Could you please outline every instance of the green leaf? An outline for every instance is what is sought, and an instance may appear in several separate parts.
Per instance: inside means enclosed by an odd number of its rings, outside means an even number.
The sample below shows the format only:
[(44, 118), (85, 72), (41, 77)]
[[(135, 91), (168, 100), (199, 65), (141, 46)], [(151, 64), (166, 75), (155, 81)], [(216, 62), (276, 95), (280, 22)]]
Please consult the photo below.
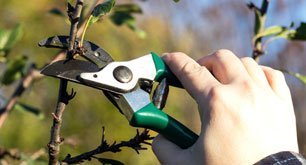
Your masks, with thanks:
[(302, 41), (306, 40), (306, 23), (304, 22), (302, 22), (298, 28), (293, 32), (290, 34), (290, 39), (293, 40), (304, 40)]
[(114, 11), (117, 12), (122, 12), (133, 13), (137, 13), (141, 14), (142, 12), (142, 10), (139, 5), (135, 4), (123, 4), (121, 5), (117, 5), (114, 7)]
[(6, 70), (5, 71), (2, 76), (1, 81), (2, 84), (5, 85), (9, 85), (13, 83), (15, 81), (19, 79), (23, 76), (23, 72), (27, 62), (28, 58), (25, 56), (24, 56), (17, 58), (18, 59), (8, 61)]
[(301, 81), (302, 83), (306, 85), (306, 75), (302, 75), (302, 74), (289, 71), (285, 69), (281, 69), (282, 72), (287, 73), (295, 77)]
[(306, 23), (303, 23), (303, 21), (299, 27), (295, 29), (291, 29), (283, 27), (282, 31), (274, 36), (272, 39), (273, 41), (273, 39), (282, 38), (289, 40), (293, 40), (302, 41), (306, 40)]
[(133, 16), (131, 11), (125, 10), (127, 11), (116, 11), (112, 14), (110, 18), (112, 22), (116, 25), (120, 26), (125, 25), (136, 33), (140, 38), (144, 38), (146, 35), (146, 34), (143, 30), (139, 29), (136, 25), (136, 20), (134, 16)]
[(4, 63), (8, 60), (7, 59), (5, 55), (5, 52), (4, 51), (0, 51), (0, 64), (1, 62)]
[(125, 24), (128, 25), (132, 25), (136, 23), (136, 21), (134, 17), (135, 16), (130, 15), (132, 14), (128, 12), (115, 12), (110, 18), (112, 22), (116, 25), (120, 26)]
[(61, 10), (57, 8), (52, 8), (54, 9), (49, 10), (49, 13), (54, 15), (62, 17), (66, 17), (66, 16)]
[(306, 85), (306, 75), (302, 75), (298, 73), (295, 73), (294, 76), (298, 78), (300, 81)]
[(0, 29), (0, 50), (4, 51), (6, 49), (6, 45), (10, 37), (11, 32), (10, 30)]
[(88, 21), (89, 21), (89, 25), (90, 25), (96, 22), (103, 16), (110, 12), (112, 8), (113, 8), (115, 4), (115, 0), (107, 0), (102, 3), (98, 5), (94, 8), (90, 17)]
[(172, 0), (177, 3), (178, 2), (181, 0)]
[(125, 165), (123, 163), (117, 160), (102, 158), (98, 158), (96, 159), (104, 165)]
[(306, 75), (303, 75), (298, 73), (290, 72), (286, 72), (300, 80), (302, 83), (306, 85)]
[(27, 105), (23, 103), (16, 103), (14, 107), (14, 109), (22, 112), (27, 112), (32, 114), (36, 116), (40, 119), (43, 119), (44, 118), (44, 114), (37, 108)]
[(285, 31), (288, 30), (286, 27), (278, 26), (273, 26), (266, 28), (266, 29), (259, 33), (255, 36), (255, 40), (262, 37), (266, 37), (268, 36), (280, 34), (280, 33)]
[(256, 36), (261, 31), (264, 24), (265, 19), (263, 15), (261, 14), (260, 10), (256, 9), (254, 10), (255, 12), (255, 29), (254, 29), (255, 31), (254, 32)]
[(16, 25), (13, 29), (9, 30), (1, 30), (0, 28), (0, 50), (6, 50), (4, 51), (11, 49), (17, 41), (18, 42), (21, 38), (23, 33), (22, 28), (23, 27), (19, 24), (20, 25)]

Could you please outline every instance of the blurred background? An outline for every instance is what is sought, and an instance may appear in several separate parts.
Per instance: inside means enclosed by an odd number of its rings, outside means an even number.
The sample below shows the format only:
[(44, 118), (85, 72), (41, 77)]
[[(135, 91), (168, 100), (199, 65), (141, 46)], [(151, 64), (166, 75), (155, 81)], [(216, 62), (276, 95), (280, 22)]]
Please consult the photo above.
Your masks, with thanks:
[[(248, 9), (246, 5), (250, 0), (223, 0), (211, 1), (205, 0), (197, 1), (185, 0), (175, 3), (171, 0), (117, 0), (117, 3), (138, 3), (141, 7), (144, 13), (136, 15), (138, 27), (147, 33), (145, 38), (139, 37), (135, 32), (124, 26), (119, 27), (113, 24), (106, 17), (99, 23), (92, 26), (87, 32), (86, 39), (96, 43), (110, 53), (115, 60), (126, 60), (147, 54), (152, 51), (161, 54), (165, 52), (181, 51), (196, 59), (220, 49), (230, 49), (240, 57), (251, 56), (252, 52), (252, 46), (251, 42), (253, 34), (254, 18), (254, 13)], [(77, 91), (77, 95), (68, 105), (63, 117), (62, 136), (68, 144), (61, 145), (61, 157), (63, 158), (69, 153), (73, 156), (95, 148), (100, 144), (102, 127), (106, 127), (106, 138), (109, 142), (127, 140), (135, 135), (136, 129), (129, 126), (127, 121), (103, 95), (100, 91), (76, 84), (70, 83), (69, 87)], [(38, 47), (37, 44), (40, 40), (53, 35), (69, 35), (69, 25), (63, 18), (49, 13), (50, 9), (57, 8), (65, 10), (65, 0), (31, 0), (25, 1), (13, 0), (7, 1), (1, 0), (0, 5), (0, 28), (11, 28), (18, 24), (22, 25), (24, 34), (21, 40), (10, 52), (10, 56), (21, 55), (27, 56), (40, 67), (44, 66), (59, 51)], [(49, 141), (52, 118), (51, 114), (55, 108), (57, 98), (59, 81), (48, 77), (37, 82), (22, 96), (21, 101), (39, 108), (45, 117), (40, 119), (34, 115), (20, 111), (11, 111), (6, 121), (0, 130), (0, 147), (7, 148), (16, 148), (25, 153), (32, 153), (46, 146)], [(261, 64), (276, 68), (285, 69), (306, 75), (306, 47), (305, 42), (293, 42), (280, 39), (268, 45), (266, 54), (261, 59)], [(199, 118), (196, 104), (184, 90), (172, 88), (171, 87), (165, 111), (198, 133), (200, 128)], [(288, 26), (293, 22), (298, 25), (302, 21), (306, 22), (306, 0), (276, 0), (270, 2), (270, 7), (268, 11), (267, 26), (276, 25)], [(306, 157), (306, 87), (294, 77), (286, 74), (286, 79), (291, 89), (297, 120), (300, 152)], [(131, 149), (127, 148), (119, 153), (105, 153), (101, 157), (116, 159), (127, 164), (159, 164), (149, 145), (147, 151), (141, 151), (139, 155)], [(0, 94), (8, 98), (14, 90), (14, 86), (1, 86)], [(260, 6), (262, 0), (252, 0), (256, 5)], [(86, 164), (99, 163), (94, 160)], [(0, 64), (1, 69), (6, 67)], [(157, 135), (153, 131), (151, 135)]]

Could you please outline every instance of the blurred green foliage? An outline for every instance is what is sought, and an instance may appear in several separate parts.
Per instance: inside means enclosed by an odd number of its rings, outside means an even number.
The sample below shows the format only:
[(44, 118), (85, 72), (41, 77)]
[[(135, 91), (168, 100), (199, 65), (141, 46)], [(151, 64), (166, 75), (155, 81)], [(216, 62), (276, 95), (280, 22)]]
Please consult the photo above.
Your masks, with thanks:
[[(185, 10), (192, 3), (182, 1), (178, 3), (172, 3), (179, 6), (174, 7), (163, 1), (148, 1), (116, 0), (117, 5), (109, 15), (110, 19), (102, 19), (92, 26), (87, 32), (85, 38), (99, 45), (109, 52), (115, 60), (127, 60), (147, 54), (152, 51), (160, 54), (164, 52), (181, 51), (191, 55), (195, 58), (208, 54), (218, 48), (229, 48), (238, 54), (245, 55), (250, 52), (246, 43), (252, 40), (251, 30), (241, 31), (241, 27), (252, 29), (245, 24), (251, 18), (244, 3), (233, 1), (221, 2), (225, 4), (206, 8), (209, 13), (204, 15), (202, 19), (192, 17), (197, 6), (191, 6), (190, 10)], [(65, 138), (65, 142), (61, 147), (61, 159), (69, 153), (73, 156), (95, 148), (100, 144), (103, 125), (106, 129), (106, 137), (109, 142), (127, 140), (135, 135), (135, 128), (130, 127), (126, 119), (103, 95), (101, 91), (69, 82), (69, 87), (77, 91), (77, 95), (68, 105), (63, 117), (62, 137)], [(65, 11), (66, 1), (38, 0), (20, 1), (16, 0), (0, 1), (0, 30), (22, 28), (20, 37), (9, 52), (10, 59), (21, 59), (20, 54), (25, 54), (29, 60), (37, 63), (37, 67), (42, 67), (54, 57), (58, 50), (39, 48), (36, 43), (44, 38), (56, 35), (67, 35), (70, 29)], [(0, 131), (0, 147), (11, 148), (16, 148), (25, 153), (23, 160), (31, 162), (29, 155), (42, 148), (46, 148), (47, 143), (49, 142), (50, 130), (53, 118), (51, 114), (54, 110), (58, 92), (59, 80), (48, 77), (37, 82), (28, 90), (24, 94), (19, 102), (28, 104), (22, 107), (17, 105), (17, 109), (28, 107), (34, 111), (39, 109), (46, 118), (41, 118), (23, 111), (12, 111)], [(171, 87), (165, 111), (197, 132), (200, 130), (196, 103), (182, 90)], [(108, 161), (108, 159), (115, 159), (128, 164), (159, 164), (152, 152), (149, 145), (147, 151), (141, 151), (139, 156), (132, 149), (124, 149), (119, 153), (106, 153), (101, 156), (101, 161)], [(304, 120), (301, 119), (305, 114), (305, 89), (290, 80), (296, 108), (300, 145), (301, 151), (306, 151), (306, 130), (303, 126)], [(304, 71), (304, 62), (300, 64), (302, 56), (305, 51), (301, 45), (294, 43), (283, 50), (278, 47), (280, 54), (275, 61), (282, 66), (296, 66), (295, 71)], [(0, 94), (4, 96), (10, 96), (17, 82), (11, 81), (12, 85), (0, 88)], [(174, 16), (181, 14), (186, 17), (177, 17), (188, 27), (183, 31), (177, 24), (173, 24)], [(134, 33), (141, 29), (146, 32), (146, 37), (142, 38)], [(10, 68), (6, 64), (0, 63), (1, 74)], [(283, 28), (277, 27), (277, 33), (273, 32), (274, 37), (281, 34)], [(206, 20), (210, 24), (201, 24), (200, 28), (194, 25)], [(100, 164), (96, 159), (86, 164)], [(269, 59), (262, 59), (274, 67), (276, 63), (269, 63)], [(93, 1), (85, 0), (86, 5), (90, 6)], [(243, 22), (243, 26), (237, 26), (237, 20)], [(40, 161), (46, 161), (48, 156), (43, 156)], [(141, 5), (128, 5), (131, 1)], [(302, 28), (295, 28), (296, 31), (305, 29), (304, 24)], [(12, 72), (11, 76), (22, 72)], [(148, 6), (153, 9), (148, 13)], [(150, 5), (142, 5), (147, 2)], [(293, 58), (287, 55), (292, 54)], [(27, 105), (34, 105), (34, 108)], [(174, 13), (173, 8), (177, 8)], [(304, 81), (306, 77), (301, 77)], [(238, 49), (241, 46), (243, 50)]]
[[(65, 138), (65, 143), (61, 147), (61, 158), (64, 158), (68, 153), (73, 156), (87, 151), (93, 149), (100, 144), (101, 138), (102, 126), (106, 127), (106, 137), (109, 142), (115, 141), (128, 140), (136, 134), (135, 128), (130, 127), (124, 116), (103, 96), (102, 92), (95, 89), (91, 89), (77, 84), (69, 83), (69, 88), (74, 88), (77, 92), (76, 98), (71, 101), (67, 107), (63, 118), (62, 137)], [(16, 71), (17, 66), (19, 72), (25, 61), (17, 54), (25, 54), (31, 61), (35, 61), (38, 67), (42, 67), (55, 56), (57, 50), (40, 48), (36, 45), (41, 39), (58, 34), (69, 34), (69, 26), (63, 17), (56, 17), (53, 13), (59, 13), (66, 10), (64, 1), (39, 0), (32, 0), (28, 2), (13, 0), (9, 1), (1, 2), (0, 11), (0, 17), (3, 18), (0, 23), (0, 27), (9, 29), (14, 28), (16, 24), (21, 23), (23, 26), (24, 35), (21, 39), (10, 52), (10, 57), (18, 60), (6, 63), (9, 65), (2, 65), (1, 68), (6, 68), (6, 75), (10, 77), (2, 84), (10, 84), (19, 77), (21, 73)], [(45, 148), (49, 140), (51, 123), (53, 118), (51, 114), (54, 110), (57, 97), (58, 83), (57, 79), (47, 77), (42, 80), (37, 82), (28, 90), (23, 95), (20, 101), (28, 104), (26, 105), (17, 104), (15, 108), (20, 109), (27, 108), (36, 112), (37, 108), (42, 112), (45, 118), (40, 118), (29, 113), (23, 113), (23, 111), (12, 111), (5, 123), (0, 132), (0, 146), (7, 148), (16, 148), (26, 154), (30, 155), (37, 150)], [(86, 40), (89, 40), (99, 45), (105, 49), (112, 55), (115, 60), (126, 60), (146, 54), (152, 51), (162, 53), (176, 48), (169, 37), (169, 28), (160, 20), (151, 18), (139, 24), (148, 34), (146, 38), (141, 38), (134, 33), (130, 28), (136, 26), (137, 22), (133, 18), (133, 23), (128, 23), (129, 27), (119, 27), (113, 24), (109, 19), (105, 19), (101, 22), (92, 26), (87, 32)], [(157, 160), (153, 154), (149, 145), (147, 151), (141, 151), (139, 155), (131, 149), (124, 149), (119, 154), (107, 153), (100, 157), (118, 160), (127, 164), (157, 164)], [(166, 109), (173, 109), (178, 112), (180, 105), (173, 103), (182, 98), (175, 97), (177, 92), (184, 92), (180, 90), (172, 89), (171, 97), (168, 101), (169, 103)], [(131, 13), (140, 12), (134, 10), (135, 6), (127, 6), (123, 5), (116, 9), (114, 13), (126, 13), (131, 18)], [(183, 117), (182, 113), (175, 113), (174, 111), (168, 113), (170, 114), (190, 127), (194, 128), (191, 121), (187, 122)], [(14, 85), (9, 87), (1, 88), (1, 93), (5, 96), (9, 96), (14, 89)], [(96, 163), (99, 164), (97, 160), (91, 160), (90, 164)], [(35, 108), (27, 106), (29, 105), (35, 105)], [(18, 63), (18, 65), (12, 64), (12, 68), (10, 63)], [(153, 131), (151, 135), (157, 135)], [(101, 159), (101, 161), (107, 161), (107, 159)], [(88, 4), (92, 2), (84, 1)], [(43, 159), (47, 160), (46, 155)], [(159, 30), (155, 29), (157, 25)], [(123, 20), (120, 24), (124, 24)]]
[(15, 28), (9, 29), (0, 29), (0, 62), (5, 62), (6, 60), (5, 58), (8, 52), (21, 38), (23, 33), (22, 28), (23, 27), (19, 24), (14, 27)]

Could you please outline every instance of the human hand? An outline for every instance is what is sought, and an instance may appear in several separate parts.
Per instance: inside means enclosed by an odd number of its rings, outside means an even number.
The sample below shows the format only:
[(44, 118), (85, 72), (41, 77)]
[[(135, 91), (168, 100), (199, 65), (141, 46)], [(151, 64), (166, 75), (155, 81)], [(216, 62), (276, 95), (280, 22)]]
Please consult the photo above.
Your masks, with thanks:
[(196, 62), (185, 54), (181, 53), (170, 53), (163, 58), (169, 67), (182, 83), (184, 87), (197, 103), (202, 124), (200, 136), (194, 145), (189, 148), (184, 150), (159, 135), (153, 140), (153, 150), (160, 162), (164, 164), (252, 164), (269, 155), (282, 151), (291, 151), (298, 152), (297, 138), (295, 117), (290, 92), (283, 75), (281, 72), (268, 67), (260, 66), (250, 58), (245, 58), (239, 59), (231, 52), (227, 50), (220, 50), (213, 54), (202, 58)]

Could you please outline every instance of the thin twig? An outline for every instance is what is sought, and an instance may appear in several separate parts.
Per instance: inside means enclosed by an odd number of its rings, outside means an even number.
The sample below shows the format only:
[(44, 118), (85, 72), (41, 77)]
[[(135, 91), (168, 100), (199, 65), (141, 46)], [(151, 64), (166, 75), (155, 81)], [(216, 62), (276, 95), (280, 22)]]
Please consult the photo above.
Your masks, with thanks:
[[(7, 103), (6, 106), (1, 109), (0, 110), (0, 128), (2, 127), (4, 123), (7, 118), (10, 111), (11, 111), (21, 95), (22, 95), (27, 88), (32, 85), (33, 80), (39, 79), (45, 76), (41, 74), (39, 74), (39, 70), (34, 69), (33, 72), (34, 73), (28, 74), (22, 79), (20, 84), (19, 84), (14, 92), (14, 94), (9, 98)], [(53, 59), (48, 63), (46, 65), (56, 62), (56, 61), (64, 59), (66, 55), (66, 51), (60, 51), (55, 57), (54, 59)], [(81, 22), (79, 27), (77, 30), (77, 37), (79, 37), (82, 33), (86, 23), (87, 22), (86, 19)], [(97, 0), (95, 6), (102, 2), (100, 1), (102, 0)], [(28, 84), (29, 85), (24, 85), (24, 84)], [(25, 90), (20, 90), (20, 89), (24, 89)]]
[(10, 98), (7, 103), (6, 106), (1, 109), (0, 110), (0, 128), (1, 128), (7, 118), (10, 111), (12, 110), (18, 99), (31, 84), (33, 80), (36, 80), (41, 78), (42, 76), (39, 72), (35, 67), (34, 65), (31, 65), (28, 73), (20, 82), (19, 84)]
[[(48, 145), (49, 153), (49, 164), (58, 164), (58, 158), (60, 150), (60, 144), (61, 144), (63, 140), (60, 136), (60, 131), (62, 123), (62, 116), (66, 106), (71, 98), (72, 97), (67, 94), (67, 87), (68, 83), (67, 80), (60, 79), (60, 84), (57, 105), (54, 113), (53, 124), (51, 128), (51, 132), (50, 141)], [(69, 59), (73, 58), (75, 46), (75, 40), (77, 36), (78, 26), (79, 20), (83, 6), (83, 0), (78, 0), (75, 7), (72, 17), (70, 18), (71, 22), (70, 34), (68, 51), (67, 53), (67, 57), (65, 57)]]
[[(262, 8), (258, 8), (253, 4), (252, 3), (248, 6), (254, 10), (256, 10), (261, 13), (262, 19), (255, 18), (255, 22), (254, 27), (255, 31), (255, 35), (263, 31), (265, 27), (266, 17), (267, 12), (268, 10), (269, 4), (269, 0), (263, 0), (261, 7)], [(259, 62), (260, 56), (262, 56), (264, 53), (264, 51), (262, 47), (262, 39), (260, 36), (254, 43), (253, 47), (252, 58), (257, 62)], [(260, 25), (259, 26), (259, 27), (256, 26)]]
[(63, 161), (64, 163), (71, 164), (81, 163), (85, 161), (86, 160), (90, 160), (96, 155), (101, 154), (107, 152), (114, 152), (112, 153), (120, 152), (122, 147), (128, 147), (134, 149), (139, 155), (139, 150), (144, 150), (148, 149), (144, 147), (141, 145), (144, 144), (150, 145), (152, 144), (146, 141), (151, 140), (154, 138), (149, 135), (149, 130), (145, 129), (141, 134), (137, 129), (137, 134), (132, 138), (128, 141), (123, 141), (117, 144), (115, 141), (112, 145), (109, 145), (105, 139), (105, 130), (103, 126), (102, 134), (102, 138), (101, 143), (96, 149), (86, 152), (74, 157), (70, 157), (72, 156), (68, 154)]
[(21, 159), (21, 155), (18, 150), (14, 149), (8, 149), (0, 148), (0, 159), (2, 159), (6, 156), (10, 157), (11, 158), (16, 160), (20, 160)]
[[(33, 67), (33, 64), (32, 66), (29, 70), (29, 73), (24, 76), (17, 87), (12, 95), (8, 100), (6, 106), (1, 109), (0, 110), (0, 128), (2, 127), (4, 123), (7, 118), (9, 113), (13, 108), (17, 102), (18, 100), (27, 89), (32, 85), (33, 81), (38, 80), (44, 77), (44, 75), (40, 74), (40, 71)], [(49, 64), (59, 60), (63, 59), (63, 54), (66, 54), (62, 51), (56, 55), (56, 56)]]

